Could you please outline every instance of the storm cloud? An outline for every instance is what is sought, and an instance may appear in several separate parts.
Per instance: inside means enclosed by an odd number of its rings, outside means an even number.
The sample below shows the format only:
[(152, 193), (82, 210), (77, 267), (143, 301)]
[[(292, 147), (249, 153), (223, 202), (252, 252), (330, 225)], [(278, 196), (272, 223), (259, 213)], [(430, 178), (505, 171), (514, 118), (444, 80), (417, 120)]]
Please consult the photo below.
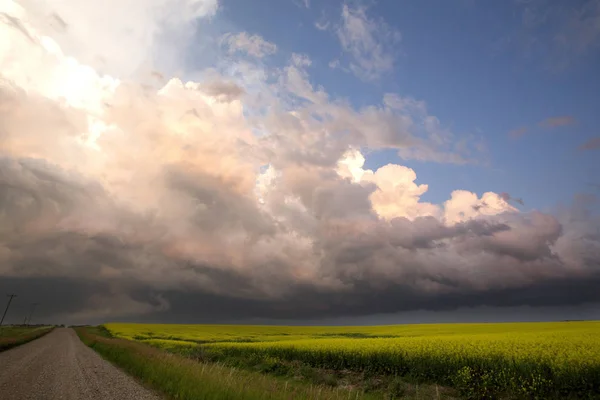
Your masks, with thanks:
[[(393, 149), (406, 159), (460, 164), (473, 162), (475, 144), (448, 131), (428, 110), (424, 102), (390, 93), (377, 104), (357, 109), (310, 84), (308, 64), (292, 60), (282, 69), (267, 70), (263, 64), (232, 60), (234, 73), (212, 68), (195, 81), (166, 78), (157, 89), (129, 77), (131, 70), (144, 65), (145, 55), (163, 52), (162, 38), (174, 34), (164, 24), (177, 24), (177, 38), (186, 38), (194, 28), (187, 17), (170, 14), (167, 21), (148, 13), (134, 26), (141, 35), (113, 45), (133, 48), (135, 57), (106, 69), (113, 75), (102, 74), (87, 49), (82, 50), (77, 28), (88, 14), (52, 8), (41, 10), (8, 1), (3, 3), (5, 20), (0, 27), (0, 139), (0, 291), (18, 292), (20, 297), (43, 302), (42, 318), (81, 323), (110, 320), (207, 321), (241, 318), (310, 318), (377, 314), (421, 309), (438, 310), (469, 306), (569, 305), (600, 301), (600, 220), (581, 203), (554, 215), (537, 211), (522, 212), (508, 202), (523, 203), (504, 192), (479, 194), (456, 188), (441, 205), (421, 201), (429, 185), (418, 183), (414, 169), (392, 163), (375, 170), (365, 169), (364, 149)], [(217, 11), (216, 1), (175, 0), (173, 9), (194, 10), (199, 22)], [(42, 22), (61, 15), (61, 37), (53, 40)], [(156, 9), (133, 1), (132, 5), (153, 10), (173, 4), (162, 0)], [(97, 39), (105, 32), (90, 27), (86, 34)], [(116, 21), (110, 29), (128, 25), (126, 21)], [(155, 34), (146, 37), (146, 26)]]

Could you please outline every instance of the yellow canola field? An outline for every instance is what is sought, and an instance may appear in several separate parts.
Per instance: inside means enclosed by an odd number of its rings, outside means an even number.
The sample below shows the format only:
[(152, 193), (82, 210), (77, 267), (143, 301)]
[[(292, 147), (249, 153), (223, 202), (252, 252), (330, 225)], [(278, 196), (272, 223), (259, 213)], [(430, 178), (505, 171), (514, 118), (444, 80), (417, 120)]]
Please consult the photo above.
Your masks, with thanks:
[(383, 326), (279, 326), (257, 325), (209, 325), (112, 323), (104, 324), (115, 336), (135, 340), (160, 339), (194, 341), (203, 343), (210, 342), (238, 341), (243, 342), (254, 342), (328, 338), (333, 337), (360, 338), (379, 338), (476, 335), (495, 334), (527, 334), (581, 336), (600, 333), (600, 321), (584, 322), (517, 323), (440, 324), (389, 325)]
[(354, 327), (250, 326), (222, 325), (172, 325), (106, 324), (107, 328), (116, 336), (143, 341), (166, 349), (200, 346), (217, 358), (240, 357), (266, 360), (299, 361), (315, 367), (340, 370), (344, 369), (396, 375), (410, 375), (420, 379), (431, 380), (472, 390), (479, 396), (488, 390), (520, 392), (527, 396), (537, 396), (549, 393), (579, 394), (600, 393), (600, 322), (586, 322), (406, 325)]
[[(504, 359), (511, 361), (550, 365), (555, 368), (567, 370), (589, 366), (600, 367), (600, 332), (579, 333), (566, 331), (554, 333), (525, 333), (431, 336), (366, 339), (361, 340), (341, 338), (291, 340), (287, 341), (250, 343), (212, 343), (210, 347), (230, 352), (250, 351), (288, 359), (302, 359), (314, 364), (335, 368), (347, 368), (353, 365), (367, 370), (379, 361), (395, 366), (411, 358), (440, 360), (445, 364), (467, 365), (473, 363)], [(385, 365), (380, 366), (385, 369)]]

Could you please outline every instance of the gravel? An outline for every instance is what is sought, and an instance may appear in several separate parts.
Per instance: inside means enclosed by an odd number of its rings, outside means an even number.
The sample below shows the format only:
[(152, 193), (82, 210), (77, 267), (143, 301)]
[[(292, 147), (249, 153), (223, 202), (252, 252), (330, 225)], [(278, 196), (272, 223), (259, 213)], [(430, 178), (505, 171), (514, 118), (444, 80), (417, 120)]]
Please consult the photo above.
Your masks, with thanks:
[(103, 359), (91, 349), (83, 344), (72, 329), (58, 328), (43, 337), (13, 349), (0, 353), (0, 399), (5, 400), (71, 400), (126, 400), (130, 399), (141, 400), (157, 400), (161, 398)]

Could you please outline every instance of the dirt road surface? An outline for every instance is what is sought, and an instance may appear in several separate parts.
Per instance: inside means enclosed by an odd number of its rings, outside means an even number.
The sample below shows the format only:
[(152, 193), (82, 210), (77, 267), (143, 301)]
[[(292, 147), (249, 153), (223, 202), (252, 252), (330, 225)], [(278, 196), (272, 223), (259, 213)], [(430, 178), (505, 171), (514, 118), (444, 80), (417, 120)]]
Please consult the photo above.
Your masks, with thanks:
[(110, 364), (81, 342), (72, 329), (60, 328), (53, 331), (41, 338), (13, 349), (0, 353), (0, 399), (5, 400), (152, 400), (160, 400), (159, 396), (144, 388), (130, 377)]

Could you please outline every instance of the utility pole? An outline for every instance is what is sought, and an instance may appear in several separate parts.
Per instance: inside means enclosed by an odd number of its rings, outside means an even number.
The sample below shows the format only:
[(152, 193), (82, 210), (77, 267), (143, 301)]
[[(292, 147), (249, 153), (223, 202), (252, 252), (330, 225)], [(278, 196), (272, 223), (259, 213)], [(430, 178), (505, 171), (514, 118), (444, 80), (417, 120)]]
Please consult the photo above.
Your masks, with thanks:
[(9, 300), (3, 315), (1, 320), (0, 321), (0, 326), (1, 326), (3, 322), (8, 310), (13, 298), (18, 296), (15, 294), (10, 294), (6, 296), (9, 297)]
[(31, 309), (30, 314), (29, 316), (27, 325), (31, 325), (32, 316), (35, 310), (35, 309), (39, 303), (32, 303), (31, 305)]

